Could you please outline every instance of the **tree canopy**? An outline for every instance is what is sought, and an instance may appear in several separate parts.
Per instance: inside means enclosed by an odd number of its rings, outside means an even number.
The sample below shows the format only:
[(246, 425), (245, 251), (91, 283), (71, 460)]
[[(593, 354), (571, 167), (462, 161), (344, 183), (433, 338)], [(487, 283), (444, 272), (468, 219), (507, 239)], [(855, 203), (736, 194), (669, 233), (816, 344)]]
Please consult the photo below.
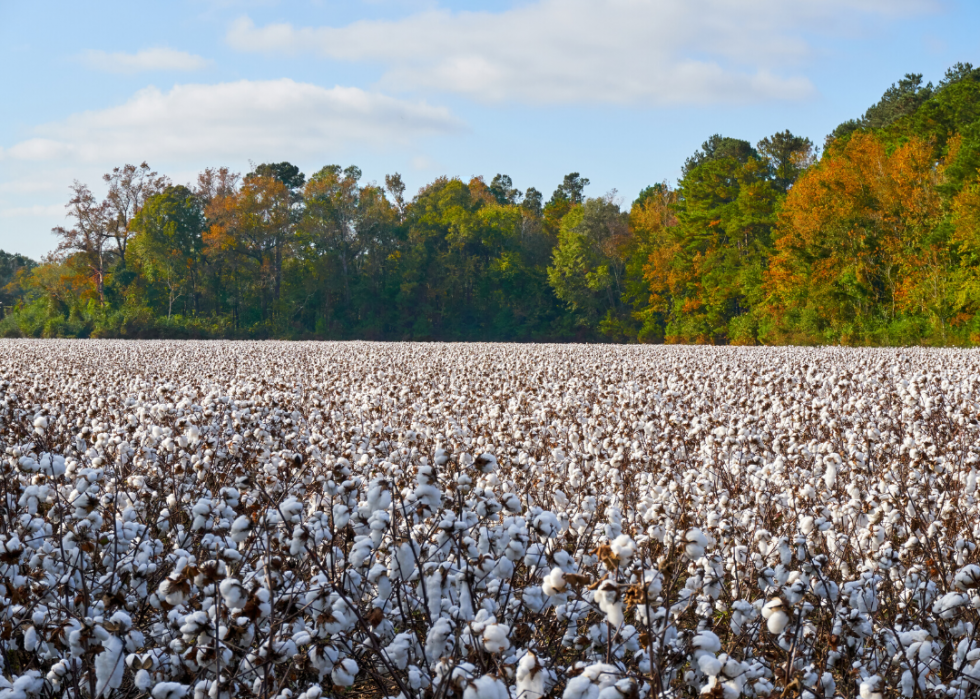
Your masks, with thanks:
[(975, 344), (980, 340), (980, 70), (959, 62), (935, 85), (912, 73), (896, 81), (863, 114), (836, 127), (819, 151), (810, 139), (784, 129), (753, 143), (733, 136), (711, 135), (683, 164), (678, 183), (654, 182), (625, 207), (616, 192), (591, 193), (589, 178), (572, 171), (556, 185), (550, 198), (502, 173), (467, 180), (440, 176), (410, 197), (398, 172), (385, 176), (383, 185), (365, 181), (358, 166), (329, 164), (308, 175), (289, 162), (258, 163), (244, 177), (225, 168), (208, 168), (190, 185), (175, 185), (145, 164), (120, 166), (104, 177), (109, 193), (100, 200), (84, 183), (74, 182), (66, 209), (68, 224), (55, 229), (57, 251), (40, 263), (0, 251), (0, 334), (41, 336), (353, 338), (435, 340), (522, 340), (717, 343)]

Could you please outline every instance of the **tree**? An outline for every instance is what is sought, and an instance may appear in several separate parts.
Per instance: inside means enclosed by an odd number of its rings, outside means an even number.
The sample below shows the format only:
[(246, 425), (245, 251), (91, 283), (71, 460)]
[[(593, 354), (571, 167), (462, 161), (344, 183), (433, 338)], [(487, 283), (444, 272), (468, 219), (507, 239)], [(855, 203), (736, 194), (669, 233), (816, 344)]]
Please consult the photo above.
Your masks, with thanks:
[[(280, 297), (284, 256), (292, 242), (293, 226), (293, 194), (280, 180), (263, 176), (248, 177), (240, 189), (215, 197), (205, 211), (210, 225), (205, 240), (208, 257), (225, 260), (234, 271), (236, 289), (236, 317), (243, 292), (252, 287), (258, 294), (262, 320), (269, 320)], [(255, 266), (249, 271), (243, 263), (248, 260)]]
[(283, 184), (286, 188), (293, 192), (300, 190), (304, 185), (306, 181), (305, 175), (300, 171), (298, 167), (288, 162), (282, 162), (278, 163), (264, 163), (255, 167), (253, 171), (248, 174), (245, 179), (264, 177), (276, 180)]
[(855, 134), (842, 147), (836, 148), (798, 180), (787, 196), (779, 216), (774, 258), (766, 275), (766, 312), (771, 320), (771, 340), (860, 343), (885, 341), (891, 326), (898, 332), (901, 311), (924, 310), (944, 331), (952, 312), (943, 278), (948, 263), (939, 254), (946, 245), (932, 236), (942, 204), (936, 187), (939, 176), (928, 143), (913, 138), (890, 154), (881, 138), (865, 132)]
[(909, 73), (896, 83), (892, 84), (884, 93), (879, 101), (867, 109), (861, 120), (863, 128), (882, 128), (891, 124), (902, 117), (914, 113), (933, 93), (932, 82), (922, 85), (923, 75)]
[(57, 252), (78, 255), (82, 264), (86, 267), (100, 304), (104, 306), (105, 302), (104, 284), (109, 262), (110, 252), (107, 248), (109, 241), (114, 239), (117, 231), (113, 227), (113, 211), (108, 202), (98, 202), (88, 187), (76, 180), (71, 187), (73, 195), (66, 206), (69, 218), (74, 219), (74, 225), (70, 228), (56, 227), (51, 231), (60, 238), (57, 248)]
[(108, 224), (110, 232), (116, 244), (116, 252), (120, 266), (125, 269), (127, 246), (133, 232), (130, 227), (130, 223), (149, 198), (162, 191), (169, 185), (169, 179), (151, 170), (147, 163), (143, 162), (139, 167), (130, 164), (114, 168), (112, 172), (104, 175), (103, 179), (109, 186), (106, 202), (108, 211)]
[(396, 172), (395, 174), (385, 176), (385, 191), (391, 196), (400, 217), (404, 215), (406, 204), (404, 194), (406, 187), (400, 174)]
[(314, 253), (320, 255), (329, 254), (338, 260), (345, 306), (351, 302), (351, 279), (355, 260), (361, 251), (361, 241), (358, 234), (358, 219), (361, 190), (357, 184), (362, 172), (352, 165), (343, 171), (339, 165), (328, 165), (312, 176), (305, 190), (306, 208), (300, 226), (306, 243)]
[(556, 188), (549, 203), (567, 202), (569, 205), (574, 206), (580, 204), (583, 199), (584, 188), (590, 184), (589, 179), (580, 176), (579, 172), (574, 172), (565, 176), (561, 185)]
[(541, 217), (543, 206), (543, 195), (540, 191), (533, 187), (529, 187), (525, 192), (521, 201), (521, 206), (535, 217)]
[(813, 150), (813, 145), (809, 138), (795, 136), (788, 129), (763, 139), (757, 144), (757, 150), (770, 168), (770, 175), (775, 185), (785, 193), (802, 172), (814, 163), (815, 157)]
[(629, 234), (628, 218), (614, 201), (614, 193), (602, 198), (590, 198), (581, 206), (573, 209), (563, 219), (559, 233), (558, 244), (554, 250), (551, 265), (548, 269), (548, 279), (557, 297), (564, 302), (576, 317), (580, 325), (596, 329), (603, 320), (611, 331), (622, 306), (624, 261), (620, 251)]
[(182, 297), (192, 293), (196, 266), (203, 248), (203, 233), (205, 222), (201, 202), (188, 188), (181, 186), (171, 186), (148, 200), (132, 222), (132, 227), (137, 233), (132, 243), (136, 255), (142, 264), (143, 271), (149, 281), (163, 283), (167, 290), (167, 319), (171, 318), (175, 301)]
[(10, 253), (0, 250), (0, 318), (19, 300), (22, 294), (18, 281), (35, 267), (37, 263), (22, 254)]
[[(935, 92), (931, 83), (922, 85), (923, 75), (910, 73), (887, 89), (878, 102), (868, 108), (860, 119), (850, 119), (838, 125), (827, 137), (825, 143), (825, 151), (833, 141), (844, 138), (861, 129), (882, 129), (904, 117), (915, 113)], [(947, 78), (955, 78), (958, 70), (951, 76), (947, 72)]]
[(498, 173), (491, 182), (489, 188), (494, 197), (499, 204), (514, 204), (519, 203), (520, 197), (520, 191), (514, 188), (510, 176)]
[(730, 158), (742, 163), (746, 162), (750, 158), (760, 159), (758, 152), (746, 141), (714, 134), (706, 141), (702, 145), (701, 149), (696, 151), (693, 155), (686, 160), (682, 170), (683, 177), (687, 176), (692, 170), (705, 163), (715, 160)]

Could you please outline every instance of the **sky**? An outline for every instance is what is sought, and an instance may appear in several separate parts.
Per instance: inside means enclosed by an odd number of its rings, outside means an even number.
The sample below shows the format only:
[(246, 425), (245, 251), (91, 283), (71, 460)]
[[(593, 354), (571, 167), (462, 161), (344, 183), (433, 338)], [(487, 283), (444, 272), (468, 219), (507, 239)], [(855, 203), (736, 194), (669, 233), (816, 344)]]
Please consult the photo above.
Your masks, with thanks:
[(842, 121), (860, 116), (894, 82), (910, 71), (936, 83), (958, 61), (980, 64), (980, 3), (970, 0), (550, 0), (443, 2), (432, 0), (183, 0), (132, 2), (0, 1), (0, 249), (41, 258), (58, 244), (50, 229), (64, 224), (70, 185), (77, 179), (104, 195), (103, 174), (120, 165), (146, 162), (177, 184), (190, 184), (205, 166), (227, 166), (243, 174), (261, 162), (291, 161), (309, 175), (327, 164), (358, 165), (366, 182), (383, 182), (386, 174), (401, 172), (410, 194), (440, 175), (465, 178), (506, 173), (521, 190), (534, 186), (548, 197), (566, 173), (579, 172), (591, 182), (585, 194), (596, 197), (613, 191), (626, 208), (642, 188), (656, 182), (676, 182), (683, 162), (713, 133), (756, 141), (786, 128), (819, 144)]

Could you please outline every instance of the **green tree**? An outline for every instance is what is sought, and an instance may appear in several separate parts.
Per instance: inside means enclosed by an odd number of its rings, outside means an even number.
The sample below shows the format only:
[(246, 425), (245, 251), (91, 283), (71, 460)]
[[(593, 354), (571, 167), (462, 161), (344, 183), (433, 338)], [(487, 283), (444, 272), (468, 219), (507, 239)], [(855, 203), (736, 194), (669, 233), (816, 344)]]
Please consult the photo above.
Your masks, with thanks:
[(195, 282), (203, 248), (203, 235), (205, 220), (201, 202), (193, 192), (183, 185), (167, 187), (162, 193), (150, 197), (129, 226), (137, 232), (131, 245), (148, 281), (164, 285), (168, 320), (172, 316), (175, 302), (182, 298), (186, 299), (195, 296)]
[(746, 162), (750, 158), (759, 159), (759, 153), (746, 141), (714, 134), (708, 140), (703, 143), (701, 148), (685, 161), (682, 172), (684, 178), (697, 167), (710, 161), (730, 158), (742, 163)]
[(615, 334), (622, 318), (625, 262), (620, 249), (629, 237), (628, 217), (615, 202), (614, 195), (587, 199), (583, 205), (573, 208), (562, 220), (558, 239), (548, 271), (548, 279), (557, 297), (567, 305), (579, 325), (594, 329), (601, 327), (609, 334)]

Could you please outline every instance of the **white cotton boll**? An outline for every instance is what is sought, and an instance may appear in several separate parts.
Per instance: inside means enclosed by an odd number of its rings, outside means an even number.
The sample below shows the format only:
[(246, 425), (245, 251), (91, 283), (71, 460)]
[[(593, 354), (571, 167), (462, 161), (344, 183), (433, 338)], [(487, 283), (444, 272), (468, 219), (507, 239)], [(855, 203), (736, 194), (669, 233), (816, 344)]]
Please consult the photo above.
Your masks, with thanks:
[(705, 548), (709, 543), (708, 539), (699, 528), (692, 528), (686, 533), (685, 538), (687, 542), (685, 549), (686, 555), (693, 560), (701, 558), (704, 554)]
[(463, 699), (511, 699), (506, 685), (499, 679), (490, 675), (484, 675), (468, 684), (463, 694)]
[(598, 699), (602, 691), (616, 686), (617, 682), (621, 679), (622, 674), (616, 666), (603, 663), (597, 663), (586, 667), (581, 674), (568, 681), (561, 699)]
[(913, 673), (909, 670), (905, 670), (901, 679), (901, 688), (902, 696), (910, 698), (914, 696), (915, 684)]
[(959, 569), (955, 575), (954, 582), (955, 587), (960, 590), (965, 590), (980, 587), (980, 565), (970, 564)]
[(881, 679), (878, 675), (874, 675), (865, 680), (862, 681), (859, 687), (859, 694), (862, 699), (882, 699), (883, 696), (877, 689)]
[(227, 578), (219, 584), (219, 591), (225, 603), (229, 608), (237, 610), (243, 609), (247, 600), (247, 593), (239, 580), (232, 578)]
[(37, 647), (37, 634), (34, 626), (29, 626), (26, 630), (24, 634), (23, 646), (25, 651), (33, 652)]
[(555, 514), (549, 511), (539, 513), (533, 520), (532, 526), (542, 539), (550, 539), (555, 537), (561, 530), (560, 522)]
[(230, 536), (233, 541), (240, 544), (247, 539), (249, 531), (252, 526), (252, 522), (248, 517), (243, 515), (236, 518), (232, 525)]
[(550, 596), (561, 594), (565, 590), (566, 584), (564, 577), (564, 573), (561, 569), (556, 567), (544, 577), (541, 588), (545, 595)]
[(610, 544), (613, 554), (617, 559), (621, 568), (627, 566), (631, 558), (635, 555), (637, 548), (636, 544), (630, 536), (626, 534), (622, 534), (613, 540)]
[(777, 635), (783, 632), (789, 622), (789, 617), (784, 611), (776, 611), (771, 615), (767, 621), (767, 628), (771, 634)]
[(181, 699), (187, 695), (190, 689), (189, 685), (185, 685), (175, 682), (162, 682), (155, 685), (151, 693), (152, 699)]
[(716, 676), (721, 672), (722, 666), (721, 661), (713, 655), (709, 654), (698, 656), (698, 664), (700, 669), (705, 675), (712, 676)]
[(498, 468), (498, 464), (495, 455), (488, 453), (483, 453), (474, 459), (474, 466), (482, 473), (490, 473)]
[(601, 611), (605, 613), (608, 622), (615, 630), (623, 623), (624, 617), (623, 605), (620, 595), (618, 586), (612, 581), (606, 580), (598, 587), (594, 593), (594, 599)]
[(516, 674), (517, 699), (542, 699), (546, 690), (546, 673), (543, 667), (533, 653), (527, 651), (518, 664)]
[(805, 535), (811, 534), (814, 529), (815, 519), (811, 516), (806, 516), (800, 519), (799, 527), (801, 532)]
[(445, 654), (447, 648), (447, 644), (451, 642), (453, 629), (451, 621), (447, 617), (443, 617), (436, 620), (430, 629), (427, 635), (425, 645), (425, 656), (429, 663), (434, 663)]
[(110, 636), (102, 641), (104, 650), (96, 656), (94, 662), (96, 674), (96, 697), (111, 689), (116, 689), (121, 685), (125, 666), (123, 659), (123, 642), (115, 636)]
[(833, 463), (828, 463), (824, 474), (823, 479), (827, 488), (831, 489), (835, 486), (837, 477), (837, 466)]
[(722, 645), (718, 636), (713, 632), (705, 629), (697, 634), (692, 641), (693, 645), (702, 651), (710, 653), (716, 653), (721, 650)]
[(145, 692), (153, 685), (152, 675), (145, 669), (141, 669), (136, 672), (134, 679), (134, 684), (140, 691)]
[(484, 630), (482, 636), (482, 642), (487, 651), (491, 653), (502, 653), (510, 648), (510, 642), (508, 637), (510, 633), (509, 626), (502, 624), (490, 624)]
[(359, 670), (357, 663), (351, 658), (347, 658), (337, 663), (331, 673), (331, 678), (334, 684), (341, 687), (348, 687), (353, 685), (356, 676)]
[(972, 468), (967, 476), (966, 482), (964, 490), (966, 494), (971, 495), (975, 494), (977, 487), (977, 473), (975, 469)]
[(791, 620), (784, 610), (784, 604), (782, 600), (778, 598), (774, 598), (767, 603), (761, 611), (763, 618), (767, 620), (767, 627), (770, 633), (776, 635), (781, 634)]

